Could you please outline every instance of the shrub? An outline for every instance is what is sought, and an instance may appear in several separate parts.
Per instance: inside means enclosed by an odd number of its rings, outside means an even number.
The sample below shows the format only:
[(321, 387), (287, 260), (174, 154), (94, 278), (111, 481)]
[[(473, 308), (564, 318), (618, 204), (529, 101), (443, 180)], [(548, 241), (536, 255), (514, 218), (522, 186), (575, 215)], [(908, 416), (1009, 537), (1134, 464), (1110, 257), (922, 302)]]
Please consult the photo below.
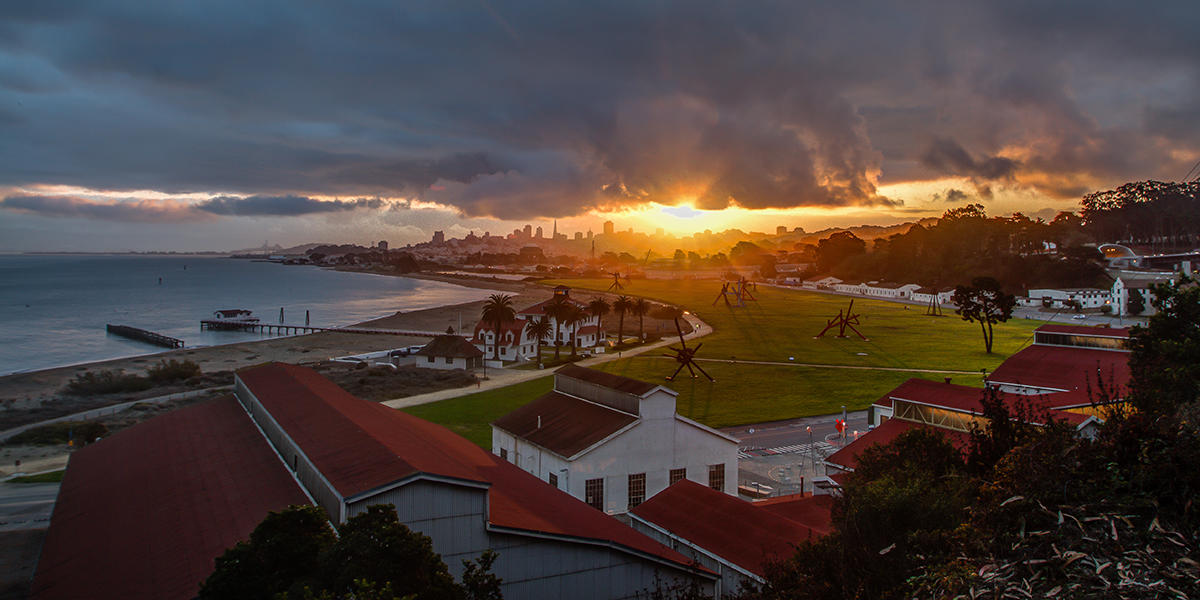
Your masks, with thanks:
[(147, 373), (149, 379), (156, 383), (164, 383), (185, 380), (201, 375), (202, 371), (198, 364), (189, 360), (180, 361), (173, 359), (169, 360), (160, 360), (159, 363), (148, 368)]
[(50, 424), (32, 428), (11, 437), (3, 444), (8, 445), (56, 445), (65, 444), (71, 441), (80, 446), (87, 445), (99, 438), (106, 437), (109, 432), (107, 427), (102, 423), (91, 421), (70, 421)]
[(152, 384), (148, 378), (132, 375), (128, 375), (119, 370), (104, 370), (96, 372), (90, 371), (76, 375), (66, 386), (67, 393), (75, 395), (123, 393), (142, 391), (150, 388)]

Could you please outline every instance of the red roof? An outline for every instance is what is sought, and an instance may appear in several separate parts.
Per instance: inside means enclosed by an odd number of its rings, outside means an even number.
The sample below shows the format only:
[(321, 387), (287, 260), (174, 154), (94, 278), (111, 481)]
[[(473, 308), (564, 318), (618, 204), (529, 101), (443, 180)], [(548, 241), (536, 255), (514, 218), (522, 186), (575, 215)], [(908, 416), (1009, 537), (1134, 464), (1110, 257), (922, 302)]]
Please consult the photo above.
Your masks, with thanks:
[(832, 531), (832, 519), (831, 514), (833, 499), (830, 495), (795, 494), (753, 501), (753, 506), (791, 520), (811, 528), (815, 532), (822, 535)]
[(821, 533), (772, 511), (759, 509), (753, 504), (684, 478), (630, 511), (639, 518), (652, 523), (693, 544), (761, 577), (764, 573), (764, 566), (769, 560), (786, 558), (795, 552), (795, 546), (804, 540), (819, 537)]
[(1130, 329), (1126, 328), (1115, 328), (1099, 326), (1066, 325), (1054, 324), (1047, 324), (1038, 327), (1036, 331), (1047, 333), (1057, 333), (1077, 335), (1087, 335), (1105, 337), (1111, 337), (1128, 338)]
[[(528, 307), (517, 312), (518, 315), (540, 315), (545, 314), (545, 308), (554, 302), (556, 298), (551, 298)], [(577, 306), (582, 309), (586, 309), (587, 305), (571, 298), (567, 297), (566, 302), (573, 305)]]
[[(502, 324), (501, 333), (512, 333), (514, 338), (514, 342), (519, 343), (528, 321), (524, 319), (519, 319)], [(476, 326), (474, 330), (474, 339), (471, 340), (472, 343), (483, 343), (481, 333), (495, 331), (493, 324), (480, 321)]]
[(657, 384), (647, 382), (572, 364), (568, 364), (556, 370), (555, 374), (569, 377), (618, 391), (639, 396), (646, 394), (661, 386)]
[[(893, 407), (895, 399), (947, 408), (953, 410), (975, 414), (982, 414), (982, 399), (985, 393), (984, 389), (913, 378), (905, 382), (885, 395), (876, 405)], [(1076, 425), (1086, 420), (1086, 416), (1062, 411), (1055, 409), (1090, 405), (1090, 401), (1086, 392), (1077, 392), (1073, 391), (1026, 395), (995, 392), (1010, 408), (1021, 402), (1035, 413), (1031, 416), (1038, 417), (1040, 412), (1045, 412), (1054, 418)]]
[[(996, 384), (1014, 384), (1068, 391), (1097, 389), (1098, 377), (1106, 384), (1122, 388), (1128, 384), (1130, 377), (1128, 362), (1129, 353), (1097, 349), (1032, 345), (1022, 350), (1005, 361), (988, 377), (989, 382)], [(1122, 393), (1118, 390), (1117, 396), (1122, 397)]]
[(424, 473), (488, 484), (489, 523), (500, 527), (588, 539), (612, 544), (687, 566), (691, 561), (612, 518), (484, 450), (445, 428), (373, 402), (357, 399), (311, 369), (276, 363), (237, 372), (239, 377), (344, 498), (417, 474)]
[(503, 430), (566, 458), (571, 457), (638, 420), (637, 416), (603, 405), (587, 401), (555, 391), (551, 391), (496, 420), (493, 424)]
[(310, 503), (262, 435), (232, 396), (173, 411), (135, 426), (73, 454), (61, 488), (32, 587), (32, 597), (45, 600), (61, 598), (190, 599), (198, 594), (200, 583), (213, 571), (215, 558), (248, 535), (269, 513), (291, 505)]
[[(888, 420), (874, 429), (861, 436), (825, 459), (825, 462), (841, 467), (852, 470), (857, 467), (859, 457), (866, 449), (875, 445), (888, 444), (905, 432), (920, 427), (933, 427), (894, 418)], [(968, 436), (962, 433), (950, 430), (936, 429), (944, 434), (951, 443), (961, 450), (966, 448)]]

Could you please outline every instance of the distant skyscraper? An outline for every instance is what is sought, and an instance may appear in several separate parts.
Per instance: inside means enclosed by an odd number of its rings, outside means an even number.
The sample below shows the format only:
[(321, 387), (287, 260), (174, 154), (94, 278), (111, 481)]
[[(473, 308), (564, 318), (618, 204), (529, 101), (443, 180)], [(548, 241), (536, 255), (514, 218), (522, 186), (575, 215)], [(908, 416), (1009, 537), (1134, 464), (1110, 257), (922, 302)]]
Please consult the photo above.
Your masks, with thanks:
[(586, 236), (589, 240), (593, 238), (593, 231), (589, 229), (587, 232)]
[(577, 240), (581, 240), (585, 237), (584, 236), (583, 232), (577, 231), (574, 235), (574, 239)]
[(445, 239), (444, 232), (439, 230), (434, 232), (432, 239), (432, 243), (436, 244), (440, 244), (444, 243)]
[(387, 251), (389, 247), (389, 245), (387, 241), (382, 241), (378, 242), (377, 248), (382, 251)]
[(535, 236), (538, 240), (543, 238), (543, 228), (540, 226), (538, 226), (535, 231)]
[(558, 239), (557, 225), (557, 221), (556, 218), (553, 222), (553, 226), (552, 237), (551, 239), (556, 240)]
[(530, 224), (526, 224), (523, 229), (525, 237), (528, 238), (532, 237), (532, 227)]
[(776, 235), (783, 235), (787, 233), (789, 229), (785, 226), (780, 225), (782, 226), (777, 226), (776, 231)]
[(603, 225), (603, 231), (605, 235), (612, 235), (614, 232), (614, 223), (611, 221), (606, 221)]

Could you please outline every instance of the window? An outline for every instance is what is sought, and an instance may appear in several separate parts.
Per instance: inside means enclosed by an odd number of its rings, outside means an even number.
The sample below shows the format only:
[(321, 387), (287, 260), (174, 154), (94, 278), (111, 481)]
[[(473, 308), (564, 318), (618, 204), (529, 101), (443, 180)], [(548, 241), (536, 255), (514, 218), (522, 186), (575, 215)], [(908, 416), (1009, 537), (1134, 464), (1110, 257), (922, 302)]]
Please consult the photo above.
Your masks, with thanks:
[(500, 451), (500, 457), (504, 460), (508, 461), (508, 452), (506, 448), (501, 448)]
[(432, 363), (435, 361), (435, 357), (431, 356), (427, 356), (427, 361), (428, 363)]
[(556, 474), (550, 473), (552, 474), (548, 474), (548, 483), (554, 487), (558, 488), (558, 478)]
[(679, 468), (677, 469), (671, 469), (669, 475), (669, 485), (673, 484), (686, 478), (686, 468)]
[(628, 475), (628, 508), (633, 509), (645, 501), (645, 473), (639, 473)]
[(445, 364), (452, 364), (452, 358), (450, 357), (446, 357), (444, 358)]
[(585, 502), (592, 507), (602, 511), (604, 510), (604, 481), (601, 477), (597, 479), (590, 479), (585, 481)]
[(708, 465), (708, 471), (709, 487), (719, 491), (724, 491), (725, 483), (725, 465), (723, 464)]

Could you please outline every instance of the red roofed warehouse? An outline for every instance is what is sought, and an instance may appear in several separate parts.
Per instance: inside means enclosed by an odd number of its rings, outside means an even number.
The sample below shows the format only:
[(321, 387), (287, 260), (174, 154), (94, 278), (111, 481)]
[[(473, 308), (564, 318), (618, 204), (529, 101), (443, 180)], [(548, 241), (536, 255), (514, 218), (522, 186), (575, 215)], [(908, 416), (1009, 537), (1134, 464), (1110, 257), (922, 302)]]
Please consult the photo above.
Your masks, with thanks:
[(456, 576), (461, 574), (463, 559), (473, 559), (489, 547), (500, 554), (492, 569), (503, 581), (504, 598), (627, 598), (653, 586), (656, 577), (666, 581), (694, 581), (711, 591), (716, 575), (694, 567), (684, 557), (562, 492), (442, 427), (372, 402), (360, 400), (308, 368), (272, 363), (237, 373), (236, 395), (301, 482), (334, 522), (341, 522), (375, 504), (392, 504), (404, 524), (432, 538), (433, 546)]
[(493, 422), (493, 453), (541, 479), (602, 511), (622, 514), (681, 479), (690, 479), (730, 495), (737, 495), (737, 440), (675, 413), (676, 392), (662, 386), (568, 364), (555, 372), (555, 389)]

